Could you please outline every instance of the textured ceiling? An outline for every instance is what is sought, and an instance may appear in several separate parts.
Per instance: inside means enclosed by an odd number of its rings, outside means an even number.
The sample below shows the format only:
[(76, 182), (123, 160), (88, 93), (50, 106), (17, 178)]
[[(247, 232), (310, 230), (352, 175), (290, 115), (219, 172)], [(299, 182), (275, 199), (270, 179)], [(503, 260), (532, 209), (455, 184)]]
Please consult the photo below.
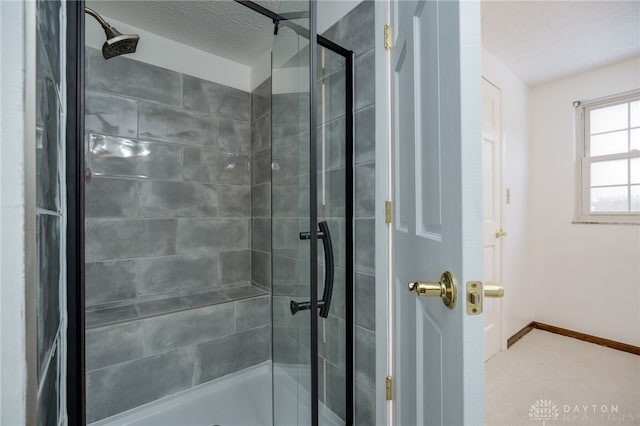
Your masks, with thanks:
[[(533, 86), (555, 79), (620, 61), (640, 54), (640, 1), (506, 1), (482, 0), (482, 29), (483, 45), (526, 83)], [(239, 63), (251, 66), (271, 47), (273, 38), (273, 23), (267, 18), (231, 0), (197, 1), (168, 0), (152, 1), (88, 0), (87, 5), (105, 15), (148, 31)], [(281, 12), (299, 9), (301, 2), (288, 0), (260, 0), (259, 4), (274, 11)]]
[[(178, 1), (172, 0), (146, 1), (90, 0), (86, 4), (99, 13), (142, 29), (239, 63), (251, 66), (271, 47), (273, 38), (273, 24), (271, 20), (231, 0), (199, 1)], [(280, 7), (279, 0), (263, 0), (256, 2), (269, 9), (277, 12)], [(283, 9), (295, 9), (295, 2), (286, 1)]]
[(526, 83), (532, 86), (617, 62), (640, 55), (640, 1), (502, 1), (482, 0), (482, 30), (483, 46)]

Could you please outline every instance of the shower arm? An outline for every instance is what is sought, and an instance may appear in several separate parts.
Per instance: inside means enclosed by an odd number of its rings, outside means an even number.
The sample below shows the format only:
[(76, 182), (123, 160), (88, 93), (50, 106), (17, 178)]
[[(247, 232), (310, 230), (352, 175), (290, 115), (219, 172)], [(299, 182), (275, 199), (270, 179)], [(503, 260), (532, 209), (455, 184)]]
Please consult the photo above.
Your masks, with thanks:
[(103, 29), (111, 28), (111, 26), (96, 12), (92, 9), (87, 7), (85, 7), (85, 12), (93, 17), (99, 22)]

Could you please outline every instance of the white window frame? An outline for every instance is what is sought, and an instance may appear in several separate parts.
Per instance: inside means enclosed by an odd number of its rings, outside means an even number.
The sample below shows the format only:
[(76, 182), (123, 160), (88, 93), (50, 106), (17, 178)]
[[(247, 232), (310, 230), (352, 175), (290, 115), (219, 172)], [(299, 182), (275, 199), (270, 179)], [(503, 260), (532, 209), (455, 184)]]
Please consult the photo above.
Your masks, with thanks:
[(595, 157), (590, 157), (590, 133), (589, 114), (591, 110), (623, 103), (640, 100), (640, 89), (591, 100), (574, 102), (575, 112), (576, 136), (576, 213), (574, 223), (611, 224), (635, 224), (640, 225), (640, 212), (592, 212), (590, 208), (590, 190), (591, 186), (590, 171), (590, 166), (593, 160), (599, 161), (635, 158), (640, 158), (640, 151), (635, 151), (619, 154), (614, 154)]

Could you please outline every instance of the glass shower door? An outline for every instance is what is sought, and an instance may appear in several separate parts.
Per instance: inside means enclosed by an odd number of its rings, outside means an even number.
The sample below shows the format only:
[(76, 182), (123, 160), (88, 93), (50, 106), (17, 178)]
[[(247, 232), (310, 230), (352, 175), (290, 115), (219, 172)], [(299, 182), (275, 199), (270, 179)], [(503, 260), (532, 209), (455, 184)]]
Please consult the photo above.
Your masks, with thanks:
[[(280, 29), (274, 40), (272, 62), (272, 170), (271, 207), (272, 211), (273, 403), (275, 425), (339, 425), (352, 424), (353, 327), (352, 292), (352, 135), (353, 124), (352, 105), (352, 53), (321, 39), (311, 48), (305, 26), (290, 25), (288, 20)], [(310, 68), (310, 54), (316, 53), (313, 74)], [(313, 291), (318, 309), (311, 308)]]
[(351, 103), (351, 80), (348, 74), (350, 66), (350, 59), (322, 46), (318, 46), (318, 111), (316, 164), (317, 176), (317, 220), (322, 233), (319, 237), (318, 250), (318, 299), (328, 304), (319, 311), (321, 317), (318, 324), (319, 414), (319, 424), (324, 426), (349, 424), (351, 417), (348, 395), (351, 381), (347, 379), (352, 373), (351, 350), (348, 343), (352, 338), (351, 284), (352, 212), (351, 139), (349, 132), (352, 128), (351, 115), (346, 113)]
[[(310, 299), (310, 249), (308, 240), (300, 240), (299, 235), (310, 230), (310, 151), (309, 40), (294, 30), (292, 23), (302, 29), (308, 28), (308, 17), (287, 22), (280, 26), (274, 40), (272, 58), (272, 153), (271, 211), (272, 215), (272, 303), (273, 409), (274, 425), (312, 425), (311, 380), (311, 344), (310, 310), (302, 311), (293, 316), (290, 307), (291, 300), (304, 301)], [(308, 2), (290, 2), (298, 7), (308, 8)], [(305, 12), (298, 10), (290, 12)]]

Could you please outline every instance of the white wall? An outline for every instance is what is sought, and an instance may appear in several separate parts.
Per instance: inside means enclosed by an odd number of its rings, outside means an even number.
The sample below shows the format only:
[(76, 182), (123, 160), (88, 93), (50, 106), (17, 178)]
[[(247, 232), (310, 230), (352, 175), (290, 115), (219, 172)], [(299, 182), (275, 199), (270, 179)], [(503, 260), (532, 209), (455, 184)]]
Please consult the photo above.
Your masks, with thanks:
[(640, 225), (603, 225), (573, 224), (575, 199), (574, 109), (571, 102), (604, 96), (640, 87), (640, 58), (632, 60), (553, 82), (532, 89), (530, 93), (531, 131), (530, 169), (531, 173), (529, 229), (531, 236), (531, 283), (535, 289), (535, 320), (542, 322), (626, 343), (640, 346)]
[[(136, 52), (126, 56), (133, 59), (175, 71), (246, 91), (251, 91), (251, 68), (246, 66), (192, 47), (113, 19), (107, 16), (102, 17), (122, 33), (136, 33), (140, 35), (140, 40)], [(104, 32), (98, 23), (92, 17), (86, 16), (86, 22), (85, 41), (87, 45), (100, 50), (105, 40)]]
[(24, 70), (25, 58), (25, 6), (20, 2), (0, 2), (0, 378), (0, 425), (20, 425), (26, 423), (26, 394), (27, 384), (25, 302), (25, 264), (24, 227), (25, 223), (24, 164), (25, 107), (24, 100), (25, 78)]
[[(528, 189), (530, 172), (528, 164), (529, 146), (528, 106), (529, 98), (529, 88), (494, 56), (483, 47), (482, 57), (483, 77), (501, 90), (502, 113), (503, 169), (503, 185), (502, 214), (503, 228), (509, 233), (502, 241), (502, 283), (505, 288), (505, 296), (502, 300), (503, 323), (502, 338), (503, 348), (506, 348), (506, 340), (535, 319), (534, 312), (532, 282), (529, 278), (529, 265), (528, 250), (530, 237), (528, 233), (529, 209)], [(506, 205), (504, 193), (507, 187), (511, 192), (511, 203)]]

